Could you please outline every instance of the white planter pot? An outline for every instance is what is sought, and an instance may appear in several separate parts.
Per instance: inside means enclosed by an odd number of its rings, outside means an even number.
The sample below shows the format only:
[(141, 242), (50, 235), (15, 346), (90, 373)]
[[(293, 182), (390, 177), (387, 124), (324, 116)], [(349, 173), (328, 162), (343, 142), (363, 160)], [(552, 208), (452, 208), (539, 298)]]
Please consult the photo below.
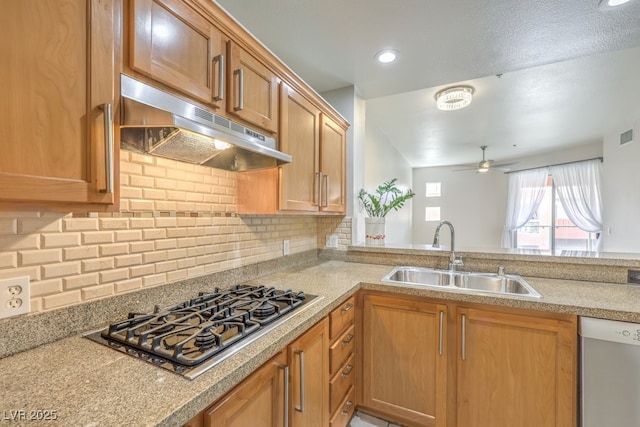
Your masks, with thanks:
[(373, 217), (365, 217), (365, 244), (372, 246), (380, 246), (384, 245), (385, 241), (385, 218)]

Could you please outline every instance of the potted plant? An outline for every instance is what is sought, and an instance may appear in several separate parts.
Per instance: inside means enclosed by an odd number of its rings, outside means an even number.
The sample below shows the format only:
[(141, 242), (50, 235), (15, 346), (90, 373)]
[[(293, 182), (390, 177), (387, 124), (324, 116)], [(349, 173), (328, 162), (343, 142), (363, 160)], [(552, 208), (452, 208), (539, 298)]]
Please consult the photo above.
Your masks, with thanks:
[(367, 245), (383, 245), (385, 237), (385, 216), (392, 210), (396, 211), (403, 207), (407, 201), (411, 199), (415, 194), (410, 188), (403, 192), (396, 184), (397, 178), (393, 178), (377, 187), (374, 193), (369, 193), (365, 189), (361, 189), (358, 195), (358, 199), (368, 216), (365, 220), (365, 241)]

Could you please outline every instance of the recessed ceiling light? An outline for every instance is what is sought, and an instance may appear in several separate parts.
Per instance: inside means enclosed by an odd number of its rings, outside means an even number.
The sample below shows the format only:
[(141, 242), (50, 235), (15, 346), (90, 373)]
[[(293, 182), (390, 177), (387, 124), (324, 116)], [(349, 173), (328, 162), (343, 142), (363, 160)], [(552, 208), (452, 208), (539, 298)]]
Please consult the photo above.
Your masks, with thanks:
[(398, 52), (392, 49), (388, 49), (378, 52), (375, 56), (378, 62), (383, 63), (390, 63), (395, 61), (397, 57)]
[(600, 9), (610, 9), (615, 8), (619, 6), (621, 6), (629, 2), (631, 0), (601, 0), (599, 5)]
[(455, 87), (451, 87), (438, 92), (435, 96), (437, 109), (448, 111), (461, 109), (467, 107), (471, 103), (474, 91), (474, 88), (470, 86), (459, 86)]

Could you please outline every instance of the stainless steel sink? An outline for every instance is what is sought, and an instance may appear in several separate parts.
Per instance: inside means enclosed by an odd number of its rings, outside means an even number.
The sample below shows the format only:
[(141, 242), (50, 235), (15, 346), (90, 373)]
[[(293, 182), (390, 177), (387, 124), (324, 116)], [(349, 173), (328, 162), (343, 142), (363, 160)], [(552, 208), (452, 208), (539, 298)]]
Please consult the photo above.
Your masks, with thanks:
[(538, 298), (542, 297), (536, 290), (521, 277), (517, 275), (496, 275), (498, 274), (440, 270), (420, 267), (399, 266), (395, 268), (381, 280), (384, 282), (391, 283), (436, 287), (449, 290), (496, 294), (524, 296)]

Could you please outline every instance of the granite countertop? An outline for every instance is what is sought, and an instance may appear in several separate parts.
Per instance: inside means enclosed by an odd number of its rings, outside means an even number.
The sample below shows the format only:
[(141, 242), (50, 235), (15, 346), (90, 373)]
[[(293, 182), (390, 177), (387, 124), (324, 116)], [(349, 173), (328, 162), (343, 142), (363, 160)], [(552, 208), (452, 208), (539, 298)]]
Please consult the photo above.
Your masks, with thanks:
[(31, 416), (55, 416), (57, 425), (72, 426), (179, 426), (229, 390), (360, 288), (468, 302), (473, 302), (640, 322), (640, 286), (532, 278), (525, 278), (543, 297), (539, 299), (493, 296), (445, 291), (423, 287), (386, 284), (379, 280), (391, 270), (389, 266), (329, 261), (315, 265), (291, 268), (254, 280), (262, 284), (304, 291), (321, 297), (254, 342), (194, 380), (188, 380), (178, 375), (78, 336), (63, 339), (1, 359), (0, 368), (4, 374), (0, 383), (0, 420), (3, 425), (19, 426), (46, 425), (47, 421), (29, 420)]

